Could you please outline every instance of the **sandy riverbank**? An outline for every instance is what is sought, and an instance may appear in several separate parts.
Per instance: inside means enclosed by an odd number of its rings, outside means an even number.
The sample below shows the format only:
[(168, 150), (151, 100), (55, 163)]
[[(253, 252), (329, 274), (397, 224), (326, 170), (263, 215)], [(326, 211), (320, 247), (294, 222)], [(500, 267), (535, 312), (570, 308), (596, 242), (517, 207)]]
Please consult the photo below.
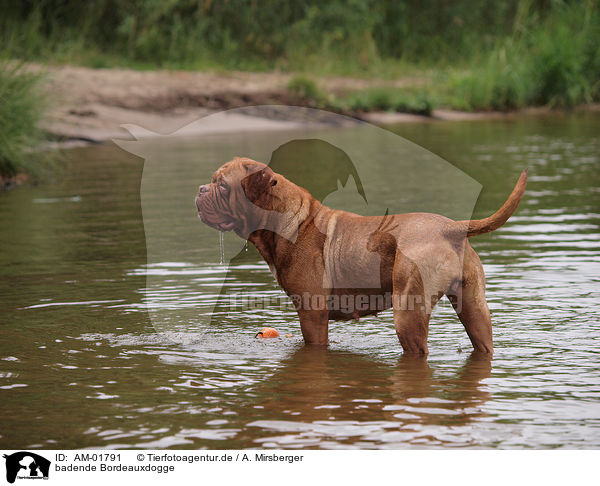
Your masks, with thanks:
[[(265, 73), (234, 72), (225, 74), (179, 71), (138, 71), (123, 69), (96, 69), (69, 66), (45, 67), (30, 65), (31, 70), (43, 70), (47, 76), (46, 88), (51, 102), (49, 114), (42, 127), (54, 137), (61, 140), (83, 140), (98, 142), (128, 135), (121, 125), (126, 124), (138, 125), (156, 133), (168, 134), (206, 115), (236, 107), (268, 104), (283, 105), (299, 104), (285, 87), (293, 75), (275, 72)], [(350, 78), (327, 78), (320, 81), (326, 91), (332, 93), (339, 93), (377, 86), (399, 87), (428, 82), (420, 78), (406, 78), (394, 81), (374, 81)], [(222, 126), (214, 128), (224, 130), (235, 130), (254, 124), (257, 129), (274, 128), (273, 124), (237, 116), (223, 120)]]
[[(205, 72), (167, 71), (139, 71), (123, 69), (96, 69), (68, 66), (43, 67), (32, 64), (28, 68), (35, 71), (43, 70), (47, 76), (46, 88), (50, 102), (50, 111), (42, 126), (55, 140), (98, 142), (131, 136), (121, 125), (128, 124), (144, 127), (150, 133), (169, 134), (206, 115), (236, 107), (268, 104), (283, 105), (300, 104), (285, 87), (293, 75), (279, 72), (259, 73), (234, 72), (225, 74)], [(460, 121), (510, 117), (548, 112), (548, 108), (536, 108), (509, 114), (496, 112), (470, 113), (435, 109), (431, 117), (400, 113), (374, 112), (352, 114), (357, 117), (374, 124), (387, 124), (409, 122), (430, 122), (440, 120)], [(408, 77), (391, 81), (330, 77), (319, 79), (319, 85), (327, 93), (340, 94), (351, 91), (379, 87), (405, 87), (425, 84), (432, 81), (426, 78)], [(285, 120), (267, 120), (249, 116), (224, 114), (212, 129), (216, 131), (236, 131), (244, 129), (267, 129), (286, 128)], [(303, 121), (287, 120), (288, 124), (299, 123)]]

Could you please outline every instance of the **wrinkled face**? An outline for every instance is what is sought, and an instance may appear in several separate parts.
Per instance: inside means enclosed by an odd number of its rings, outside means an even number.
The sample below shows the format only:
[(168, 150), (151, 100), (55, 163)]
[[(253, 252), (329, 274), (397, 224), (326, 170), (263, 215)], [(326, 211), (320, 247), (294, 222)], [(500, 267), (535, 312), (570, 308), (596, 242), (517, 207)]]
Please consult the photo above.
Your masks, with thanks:
[(264, 164), (245, 158), (236, 158), (220, 167), (213, 175), (211, 183), (200, 186), (195, 201), (199, 216), (204, 223), (213, 228), (223, 231), (233, 230), (239, 234), (244, 233), (244, 237), (250, 232), (258, 228), (250, 228), (259, 218), (258, 212), (270, 209), (268, 206), (270, 189), (277, 184), (277, 175)]

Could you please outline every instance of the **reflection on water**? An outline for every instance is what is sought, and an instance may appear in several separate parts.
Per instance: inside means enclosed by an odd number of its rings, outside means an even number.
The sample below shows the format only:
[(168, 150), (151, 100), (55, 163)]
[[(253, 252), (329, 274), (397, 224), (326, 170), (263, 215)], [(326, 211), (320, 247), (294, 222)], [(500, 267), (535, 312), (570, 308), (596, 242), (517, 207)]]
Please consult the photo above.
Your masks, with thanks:
[[(441, 445), (448, 443), (468, 445), (475, 440), (466, 430), (472, 421), (486, 415), (480, 407), (489, 397), (489, 393), (480, 388), (481, 381), (491, 375), (490, 358), (475, 353), (450, 377), (437, 377), (425, 358), (419, 357), (401, 357), (396, 364), (383, 366), (361, 355), (343, 352), (330, 352), (320, 349), (302, 348), (282, 362), (283, 366), (257, 390), (267, 398), (261, 401), (262, 414), (269, 418), (251, 422), (247, 425), (266, 430), (255, 442), (265, 447), (381, 447), (394, 447), (424, 444)], [(448, 429), (440, 434), (440, 428)]]
[[(492, 361), (471, 353), (469, 341), (448, 303), (440, 307), (432, 316), (429, 359), (404, 358), (395, 335), (390, 311), (355, 323), (331, 323), (331, 346), (326, 350), (303, 347), (295, 313), (281, 304), (287, 301), (254, 250), (242, 251), (231, 267), (176, 260), (147, 265), (139, 196), (142, 161), (111, 146), (71, 150), (68, 175), (60, 182), (16, 189), (0, 197), (0, 293), (0, 379), (1, 447), (6, 448), (150, 447), (199, 448), (333, 448), (496, 447), (500, 448), (600, 447), (600, 312), (599, 308), (600, 252), (600, 117), (594, 114), (503, 122), (451, 123), (399, 126), (397, 132), (445, 158), (483, 185), (474, 217), (487, 216), (503, 203), (521, 169), (530, 166), (530, 184), (517, 214), (498, 232), (471, 240), (484, 262), (497, 349)], [(233, 313), (217, 308), (212, 326), (176, 314), (221, 299), (221, 281), (230, 293), (270, 300), (272, 308), (245, 308)], [(157, 333), (147, 314), (148, 301), (169, 311), (174, 320), (165, 332)], [(254, 333), (267, 324), (293, 337), (255, 341)], [(146, 293), (146, 271), (166, 280), (165, 284)], [(228, 142), (249, 148), (253, 141), (242, 135)], [(194, 153), (194, 144), (182, 144), (181, 158)], [(218, 235), (215, 231), (213, 253), (218, 254)], [(393, 194), (393, 186), (381, 190)]]

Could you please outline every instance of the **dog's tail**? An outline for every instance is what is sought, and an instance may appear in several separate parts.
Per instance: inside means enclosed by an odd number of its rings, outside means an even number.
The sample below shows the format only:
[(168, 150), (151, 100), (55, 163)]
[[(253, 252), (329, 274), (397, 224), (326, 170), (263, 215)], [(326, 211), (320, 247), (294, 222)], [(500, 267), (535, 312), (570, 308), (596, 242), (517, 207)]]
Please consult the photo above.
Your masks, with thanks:
[(458, 221), (453, 224), (453, 229), (465, 233), (467, 237), (475, 236), (493, 231), (501, 227), (515, 211), (524, 193), (527, 183), (527, 169), (521, 173), (521, 174), (513, 190), (508, 198), (501, 208), (492, 215), (484, 219), (478, 220), (462, 221)]

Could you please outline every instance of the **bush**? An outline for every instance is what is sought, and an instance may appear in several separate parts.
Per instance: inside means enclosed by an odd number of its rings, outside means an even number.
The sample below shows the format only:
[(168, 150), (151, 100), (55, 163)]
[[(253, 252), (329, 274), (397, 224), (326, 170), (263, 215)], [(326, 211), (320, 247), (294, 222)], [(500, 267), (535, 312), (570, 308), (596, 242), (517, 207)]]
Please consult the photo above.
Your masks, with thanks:
[(600, 15), (591, 1), (585, 4), (559, 4), (554, 13), (541, 22), (534, 16), (512, 36), (501, 41), (486, 58), (474, 61), (467, 71), (451, 74), (449, 90), (470, 109), (491, 109), (505, 110), (532, 105), (543, 105), (568, 107), (596, 100), (599, 96), (600, 58), (598, 47), (600, 43)]
[(418, 93), (414, 94), (406, 90), (391, 88), (376, 88), (356, 92), (349, 95), (346, 99), (341, 102), (341, 107), (351, 111), (387, 111), (411, 113), (425, 115), (430, 115), (433, 109), (433, 103), (430, 98), (423, 93)]
[(509, 46), (504, 46), (491, 52), (488, 58), (466, 71), (460, 71), (450, 75), (449, 90), (457, 100), (462, 100), (464, 105), (460, 108), (469, 109), (482, 109), (507, 110), (522, 107), (529, 101), (531, 88), (530, 81), (526, 75), (524, 64), (512, 62), (515, 55), (515, 47)]
[(37, 157), (33, 155), (32, 150), (42, 140), (42, 134), (37, 125), (43, 112), (42, 98), (39, 92), (40, 75), (29, 73), (13, 63), (0, 62), (0, 175), (9, 176), (15, 175), (19, 167), (35, 174), (39, 167), (39, 162)]
[(535, 30), (531, 33), (530, 48), (531, 53), (529, 71), (533, 85), (533, 92), (530, 102), (536, 104), (548, 104), (554, 106), (573, 106), (579, 103), (592, 101), (592, 85), (599, 77), (600, 71), (593, 73), (589, 78), (585, 67), (594, 61), (588, 58), (593, 53), (586, 49), (587, 45), (595, 44), (597, 52), (600, 41), (597, 27), (600, 17), (597, 12), (590, 19), (588, 9), (573, 6), (563, 8), (561, 12), (549, 19), (543, 27)]
[(290, 80), (287, 86), (288, 91), (296, 98), (302, 100), (311, 100), (317, 103), (321, 103), (325, 98), (324, 94), (313, 80), (305, 76), (297, 75)]

